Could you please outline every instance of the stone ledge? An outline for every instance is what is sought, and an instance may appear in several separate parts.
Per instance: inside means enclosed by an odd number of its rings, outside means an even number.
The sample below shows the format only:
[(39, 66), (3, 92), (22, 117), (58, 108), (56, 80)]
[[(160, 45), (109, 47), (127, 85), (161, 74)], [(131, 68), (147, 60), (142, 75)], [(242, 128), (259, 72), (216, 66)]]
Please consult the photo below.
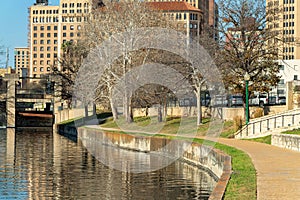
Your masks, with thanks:
[[(187, 141), (179, 140), (172, 140), (164, 138), (158, 138), (146, 136), (136, 136), (124, 134), (116, 133), (108, 133), (101, 130), (92, 129), (84, 128), (78, 128), (78, 139), (85, 143), (87, 143), (91, 141), (106, 145), (114, 146), (118, 148), (148, 153), (153, 153), (158, 152), (165, 156), (178, 155), (184, 146), (189, 145), (189, 148), (187, 148), (181, 157), (184, 161), (190, 164), (195, 165), (200, 168), (201, 168), (210, 173), (213, 177), (217, 179), (217, 184), (211, 194), (209, 199), (212, 200), (222, 199), (224, 195), (228, 181), (229, 181), (232, 170), (231, 165), (231, 157), (225, 154), (221, 151), (216, 149), (196, 143), (191, 144)], [(171, 141), (176, 144), (168, 145)]]

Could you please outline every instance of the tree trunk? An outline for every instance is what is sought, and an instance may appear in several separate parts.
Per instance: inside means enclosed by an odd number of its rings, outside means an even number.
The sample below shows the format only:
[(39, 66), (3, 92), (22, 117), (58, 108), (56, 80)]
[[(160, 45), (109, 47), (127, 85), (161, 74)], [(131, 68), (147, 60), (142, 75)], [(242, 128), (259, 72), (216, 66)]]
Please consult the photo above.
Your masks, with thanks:
[(162, 108), (160, 104), (158, 107), (158, 122), (162, 122)]
[(202, 112), (201, 97), (201, 92), (200, 87), (197, 91), (196, 97), (197, 99), (197, 124), (198, 126), (202, 124)]
[(85, 112), (85, 118), (89, 117), (88, 116), (88, 105), (86, 105), (84, 106)]
[(133, 121), (133, 115), (131, 103), (129, 103), (128, 106), (127, 110), (128, 108), (127, 118), (126, 116), (127, 121), (126, 119), (127, 123), (132, 123)]
[(168, 109), (167, 104), (167, 99), (165, 99), (164, 104), (163, 110), (164, 109), (163, 115), (164, 113), (163, 117), (164, 121), (167, 121), (167, 107)]
[(117, 109), (114, 104), (111, 98), (110, 101), (111, 109), (112, 113), (114, 122), (115, 121), (119, 118), (118, 117)]
[(93, 115), (96, 115), (96, 105), (97, 104), (93, 103)]

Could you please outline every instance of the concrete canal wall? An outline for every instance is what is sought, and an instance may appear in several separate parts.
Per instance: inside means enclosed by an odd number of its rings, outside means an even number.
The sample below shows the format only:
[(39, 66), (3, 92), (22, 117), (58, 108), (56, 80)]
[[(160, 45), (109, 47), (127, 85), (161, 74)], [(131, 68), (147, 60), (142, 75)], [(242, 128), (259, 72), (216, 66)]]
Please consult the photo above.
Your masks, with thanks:
[(290, 149), (295, 151), (299, 151), (300, 153), (300, 136), (296, 135), (286, 134), (273, 134), (272, 136), (271, 143), (272, 145), (277, 146), (283, 148)]
[(222, 199), (228, 182), (230, 178), (231, 170), (231, 157), (218, 150), (210, 148), (210, 147), (195, 143), (190, 144), (190, 142), (182, 140), (174, 140), (163, 138), (140, 136), (108, 132), (105, 132), (101, 130), (85, 128), (78, 128), (78, 140), (82, 142), (84, 145), (93, 146), (94, 149), (97, 144), (108, 145), (123, 149), (147, 153), (158, 152), (162, 155), (168, 156), (175, 155), (180, 155), (184, 147), (188, 147), (181, 157), (183, 161), (203, 169), (219, 180), (218, 181), (217, 185), (211, 194), (210, 199)]

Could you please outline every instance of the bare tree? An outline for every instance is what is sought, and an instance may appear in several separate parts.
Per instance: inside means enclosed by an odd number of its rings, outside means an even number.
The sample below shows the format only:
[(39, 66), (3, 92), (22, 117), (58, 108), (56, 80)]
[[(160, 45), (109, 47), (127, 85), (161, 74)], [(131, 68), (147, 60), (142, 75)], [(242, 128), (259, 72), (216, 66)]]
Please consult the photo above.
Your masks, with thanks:
[[(107, 57), (109, 57), (108, 65), (104, 66), (106, 70), (103, 72), (103, 76), (99, 79), (94, 81), (99, 81), (97, 99), (103, 99), (103, 97), (109, 99), (114, 118), (117, 119), (117, 112), (112, 97), (112, 92), (115, 85), (127, 72), (135, 66), (143, 65), (146, 61), (151, 49), (145, 49), (133, 50), (132, 47), (137, 42), (143, 40), (143, 38), (135, 37), (130, 35), (139, 28), (150, 27), (171, 27), (172, 23), (165, 18), (160, 11), (155, 11), (142, 2), (107, 2), (103, 8), (95, 9), (90, 18), (90, 21), (85, 26), (85, 42), (88, 43), (90, 47), (96, 48), (105, 41), (110, 41), (118, 44), (118, 46), (108, 46), (105, 53)], [(133, 95), (126, 90), (127, 84), (125, 79), (124, 86), (124, 94), (123, 103), (124, 107), (123, 111), (127, 122), (132, 122), (132, 107), (130, 97)], [(116, 49), (117, 49), (122, 51), (122, 55), (116, 58), (112, 58)], [(126, 32), (128, 37), (122, 37), (116, 38), (115, 36), (119, 33), (123, 33)], [(102, 92), (104, 87), (106, 92)]]
[(278, 65), (276, 62), (280, 55), (280, 45), (281, 37), (279, 33), (273, 31), (267, 25), (269, 17), (274, 15), (273, 11), (266, 11), (265, 2), (264, 0), (240, 0), (236, 1), (224, 0), (219, 0), (219, 12), (220, 23), (218, 29), (220, 36), (221, 49), (219, 53), (218, 64), (223, 73), (224, 81), (227, 87), (230, 91), (245, 94), (245, 85), (244, 76), (247, 72), (250, 76), (249, 91), (267, 91), (278, 83), (279, 79), (278, 73), (279, 71)]
[(61, 48), (62, 48), (62, 54), (61, 56), (58, 60), (57, 64), (52, 66), (52, 69), (53, 75), (57, 77), (56, 79), (58, 79), (56, 83), (57, 85), (56, 89), (58, 94), (62, 99), (67, 101), (70, 108), (71, 104), (71, 103), (74, 92), (74, 84), (76, 80), (76, 77), (77, 73), (88, 53), (87, 49), (83, 43), (76, 43), (68, 41), (63, 44)]

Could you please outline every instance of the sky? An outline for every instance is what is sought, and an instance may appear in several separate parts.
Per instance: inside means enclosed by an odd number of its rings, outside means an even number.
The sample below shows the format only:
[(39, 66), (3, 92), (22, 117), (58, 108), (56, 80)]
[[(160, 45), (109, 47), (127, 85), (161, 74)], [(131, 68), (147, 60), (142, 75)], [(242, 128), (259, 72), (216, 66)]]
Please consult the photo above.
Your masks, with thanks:
[[(28, 29), (28, 8), (36, 2), (36, 0), (21, 0), (17, 1), (7, 0), (9, 1), (0, 0), (0, 27), (1, 25), (0, 34), (0, 46), (2, 46), (5, 48), (2, 50), (6, 51), (6, 48), (9, 48), (9, 66), (14, 67), (14, 47), (28, 47), (27, 41)], [(0, 68), (5, 67), (6, 59), (6, 55), (0, 55)], [(59, 0), (49, 0), (49, 5), (59, 5)]]

